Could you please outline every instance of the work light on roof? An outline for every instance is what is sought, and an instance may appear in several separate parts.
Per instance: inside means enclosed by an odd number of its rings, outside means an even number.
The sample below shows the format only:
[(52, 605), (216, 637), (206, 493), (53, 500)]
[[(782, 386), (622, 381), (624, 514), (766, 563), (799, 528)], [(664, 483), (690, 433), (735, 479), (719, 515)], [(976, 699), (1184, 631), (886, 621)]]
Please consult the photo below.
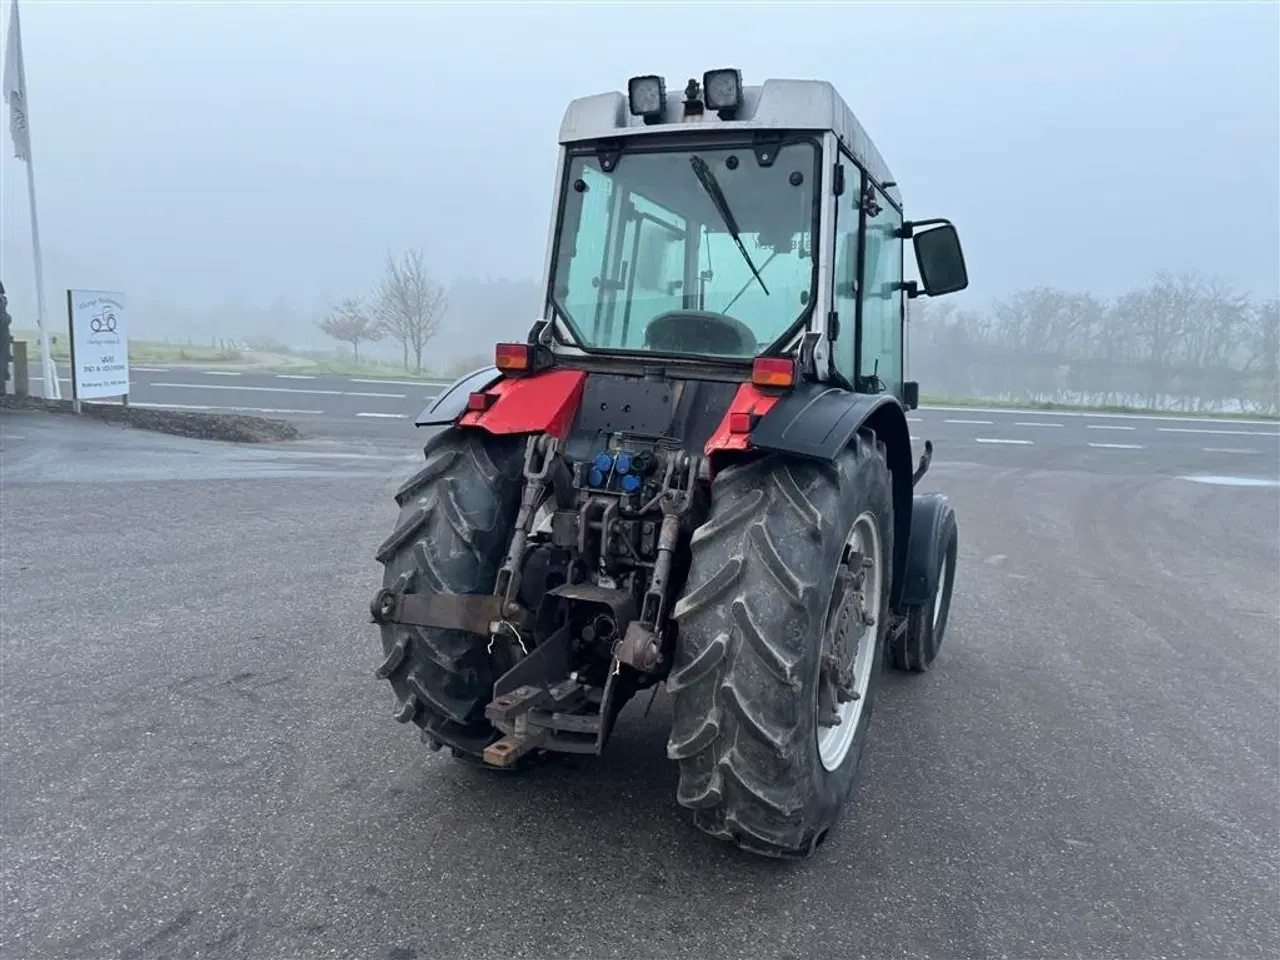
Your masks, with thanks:
[(705, 104), (708, 109), (717, 112), (724, 119), (731, 119), (742, 105), (743, 93), (740, 69), (727, 68), (708, 71), (703, 76), (703, 92)]
[(630, 78), (628, 85), (629, 108), (632, 115), (644, 118), (646, 122), (652, 123), (661, 118), (666, 104), (665, 82), (661, 76), (649, 75)]

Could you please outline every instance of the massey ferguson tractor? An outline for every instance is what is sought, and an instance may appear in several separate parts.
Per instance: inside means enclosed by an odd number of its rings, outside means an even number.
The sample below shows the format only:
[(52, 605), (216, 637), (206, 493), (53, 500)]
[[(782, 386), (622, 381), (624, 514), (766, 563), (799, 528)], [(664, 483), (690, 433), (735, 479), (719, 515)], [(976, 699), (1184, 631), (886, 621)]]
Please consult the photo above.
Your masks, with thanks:
[[(913, 492), (931, 460), (930, 442), (916, 464), (905, 414), (918, 403), (918, 384), (903, 380), (906, 299), (962, 290), (969, 282), (956, 230), (946, 219), (907, 221), (893, 175), (852, 112), (827, 82), (775, 80), (744, 87), (739, 70), (721, 68), (670, 94), (660, 76), (634, 77), (627, 89), (574, 100), (561, 123), (556, 205), (544, 275), (544, 312), (523, 341), (497, 344), (494, 363), (445, 388), (415, 421), (426, 437), (425, 464), (395, 495), (400, 516), (376, 555), (386, 574), (371, 606), (385, 656), (375, 673), (392, 685), (397, 721), (415, 724), (430, 747), (487, 767), (516, 770), (561, 754), (600, 754), (625, 703), (664, 684), (674, 712), (666, 754), (679, 765), (678, 799), (702, 830), (764, 856), (807, 857), (823, 841), (854, 787), (882, 668), (925, 672), (937, 656), (947, 622), (957, 554), (957, 525), (946, 497)], [(905, 240), (912, 242), (920, 280), (904, 280)]]

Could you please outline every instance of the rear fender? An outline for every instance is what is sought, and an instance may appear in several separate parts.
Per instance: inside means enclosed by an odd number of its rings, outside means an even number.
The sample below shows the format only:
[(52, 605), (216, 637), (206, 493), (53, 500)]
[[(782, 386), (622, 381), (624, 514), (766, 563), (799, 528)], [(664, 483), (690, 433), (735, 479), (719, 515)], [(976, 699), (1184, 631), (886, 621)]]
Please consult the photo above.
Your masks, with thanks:
[[(820, 383), (805, 382), (778, 396), (769, 395), (770, 404), (759, 404), (754, 397), (761, 392), (752, 387), (750, 397), (738, 396), (761, 414), (748, 437), (747, 449), (785, 454), (802, 458), (831, 461), (851, 443), (860, 428), (870, 428), (885, 445), (888, 464), (891, 471), (895, 521), (891, 604), (898, 607), (904, 585), (912, 518), (912, 460), (909, 431), (904, 408), (893, 395), (862, 394)], [(728, 435), (728, 414), (715, 436)], [(731, 413), (740, 405), (736, 399)]]
[(510, 377), (501, 377), (478, 391), (491, 397), (485, 410), (465, 411), (466, 399), (462, 403), (464, 412), (457, 422), (460, 427), (481, 429), (497, 435), (528, 434), (549, 434), (563, 441), (567, 436), (581, 401), (587, 374), (583, 371), (564, 369), (551, 369), (539, 373)]
[(954, 511), (947, 497), (941, 493), (931, 492), (914, 496), (907, 556), (907, 567), (900, 599), (901, 607), (917, 606), (931, 602), (937, 587), (942, 557), (952, 533), (957, 527)]
[(440, 392), (419, 415), (415, 422), (417, 427), (434, 426), (452, 426), (466, 410), (470, 393), (486, 390), (503, 377), (495, 366), (488, 366), (474, 371), (460, 378)]

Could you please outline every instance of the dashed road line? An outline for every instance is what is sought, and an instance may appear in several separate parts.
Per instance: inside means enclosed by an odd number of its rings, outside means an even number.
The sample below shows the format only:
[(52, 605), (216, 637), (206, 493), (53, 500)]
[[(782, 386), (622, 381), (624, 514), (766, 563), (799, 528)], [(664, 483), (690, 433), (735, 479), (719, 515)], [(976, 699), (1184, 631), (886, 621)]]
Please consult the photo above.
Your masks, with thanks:
[(401, 393), (358, 392), (320, 389), (309, 389), (278, 387), (226, 385), (220, 384), (202, 384), (167, 382), (152, 382), (149, 386), (159, 388), (174, 388), (204, 390), (228, 390), (258, 392), (270, 392), (300, 394), (396, 399), (405, 399), (406, 395)]
[(419, 455), (398, 455), (334, 452), (325, 452), (298, 450), (272, 451), (272, 457), (279, 457), (286, 456), (299, 459), (347, 459), (370, 460), (402, 462), (413, 462), (421, 459)]
[(993, 425), (993, 421), (987, 420), (957, 419), (947, 419), (943, 422), (950, 424), (986, 425)]
[(377, 378), (349, 378), (349, 382), (356, 383), (377, 384), (400, 385), (420, 387), (440, 387), (448, 384), (443, 384), (426, 381), (396, 380)]
[(199, 411), (218, 411), (225, 410), (241, 412), (264, 413), (282, 415), (323, 415), (323, 411), (319, 410), (283, 408), (264, 408), (244, 406), (226, 406), (204, 405), (170, 404), (147, 402), (131, 402), (130, 407)]
[(238, 371), (206, 370), (198, 371), (204, 375), (227, 376), (237, 377), (242, 375), (242, 373)]
[(1111, 449), (1126, 449), (1137, 450), (1144, 449), (1143, 445), (1134, 444), (1112, 443), (1089, 442), (1088, 446), (1092, 448)]
[(1268, 431), (1248, 430), (1228, 430), (1201, 428), (1158, 427), (1157, 432), (1226, 435), (1264, 436), (1275, 437), (1280, 437), (1280, 433)]
[(1033, 445), (1033, 441), (1022, 439), (996, 438), (988, 438), (978, 437), (974, 439), (979, 443), (1019, 445)]
[(358, 417), (371, 418), (400, 419), (407, 419), (407, 414), (375, 412), (359, 412), (354, 415)]
[(310, 380), (316, 379), (316, 375), (281, 374), (277, 374), (276, 379), (287, 379)]
[(140, 372), (155, 372), (159, 373), (166, 372), (170, 372), (170, 368), (138, 365), (131, 365), (129, 370)]
[(1038, 427), (1061, 428), (1065, 425), (1061, 423), (1045, 422), (1015, 422), (1014, 426), (1027, 427)]
[(1264, 451), (1247, 448), (1213, 447), (1207, 448), (1202, 448), (1202, 452), (1228, 454), (1236, 455), (1243, 454), (1261, 455)]
[(1138, 428), (1134, 426), (1103, 424), (1086, 424), (1086, 429), (1097, 430), (1128, 431), (1134, 431)]

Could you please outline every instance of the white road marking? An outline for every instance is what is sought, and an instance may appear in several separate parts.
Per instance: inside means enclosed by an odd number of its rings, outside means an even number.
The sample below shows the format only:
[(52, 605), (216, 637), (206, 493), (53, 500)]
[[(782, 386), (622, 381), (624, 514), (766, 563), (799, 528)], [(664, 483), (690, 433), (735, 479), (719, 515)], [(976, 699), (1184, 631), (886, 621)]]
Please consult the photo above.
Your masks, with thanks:
[(1224, 430), (1201, 428), (1188, 428), (1160, 427), (1156, 429), (1161, 432), (1204, 434), (1261, 436), (1280, 437), (1280, 433), (1276, 433), (1268, 431), (1234, 430)]
[(242, 376), (241, 372), (235, 371), (209, 370), (198, 371), (206, 375), (229, 376)]
[(920, 438), (914, 435), (910, 435), (909, 439), (914, 442), (919, 442)]
[(1116, 443), (1099, 443), (1091, 442), (1087, 445), (1092, 448), (1115, 449), (1143, 449), (1143, 445)]
[(1181, 476), (1180, 479), (1205, 484), (1229, 486), (1280, 487), (1280, 480), (1264, 478), (1229, 476)]
[(0, 432), (0, 441), (5, 440), (24, 440), (27, 438), (23, 435), (4, 433)]
[(169, 372), (170, 368), (162, 367), (135, 365), (131, 365), (131, 371), (148, 372)]
[(1022, 439), (990, 438), (977, 437), (975, 442), (984, 443), (1018, 445), (1032, 445), (1033, 441)]
[(1065, 425), (1061, 423), (1043, 422), (1015, 422), (1014, 426), (1029, 427), (1045, 427), (1060, 428)]
[(356, 383), (402, 385), (420, 387), (428, 387), (445, 385), (429, 381), (397, 380), (377, 378), (349, 378), (349, 382)]
[(403, 419), (408, 416), (404, 414), (375, 412), (359, 412), (354, 415), (358, 417), (376, 418)]
[(947, 419), (943, 422), (950, 424), (960, 424), (983, 425), (993, 425), (993, 421), (987, 420), (957, 419)]
[(914, 417), (908, 417), (906, 418), (908, 422), (922, 422), (922, 418)]
[(259, 392), (271, 392), (301, 394), (402, 399), (406, 399), (404, 393), (351, 392), (335, 390), (289, 388), (281, 387), (239, 386), (232, 385), (161, 382), (154, 382), (148, 385), (153, 387), (207, 390), (229, 390)]
[(1138, 429), (1135, 426), (1123, 425), (1097, 424), (1087, 424), (1085, 428), (1096, 430), (1131, 431)]
[(1075, 411), (1062, 409), (1040, 411), (1013, 407), (997, 408), (970, 406), (944, 406), (922, 405), (917, 409), (956, 413), (962, 412), (986, 414), (1052, 416), (1084, 418), (1094, 419), (1149, 420), (1176, 422), (1271, 425), (1276, 421), (1249, 417), (1245, 415), (1236, 418), (1183, 416), (1171, 412), (1167, 414), (1153, 413), (1108, 413), (1088, 411)]
[(1246, 448), (1223, 448), (1211, 447), (1209, 448), (1202, 448), (1203, 452), (1230, 454), (1261, 454), (1264, 452), (1259, 450)]
[(172, 404), (131, 402), (129, 406), (145, 408), (202, 411), (220, 411), (224, 410), (240, 412), (279, 414), (312, 415), (320, 415), (324, 412), (320, 410), (275, 408), (262, 408), (242, 406), (224, 406), (202, 405)]
[(303, 459), (353, 459), (407, 462), (416, 461), (421, 458), (416, 455), (394, 455), (354, 453), (324, 452), (292, 451), (273, 451), (271, 456), (288, 456)]
[[(28, 381), (43, 382), (44, 378), (43, 376), (28, 376)], [(67, 377), (57, 377), (58, 381), (61, 383), (71, 383), (71, 378)]]
[(311, 380), (316, 379), (316, 375), (278, 374), (275, 376), (279, 379), (292, 379)]

